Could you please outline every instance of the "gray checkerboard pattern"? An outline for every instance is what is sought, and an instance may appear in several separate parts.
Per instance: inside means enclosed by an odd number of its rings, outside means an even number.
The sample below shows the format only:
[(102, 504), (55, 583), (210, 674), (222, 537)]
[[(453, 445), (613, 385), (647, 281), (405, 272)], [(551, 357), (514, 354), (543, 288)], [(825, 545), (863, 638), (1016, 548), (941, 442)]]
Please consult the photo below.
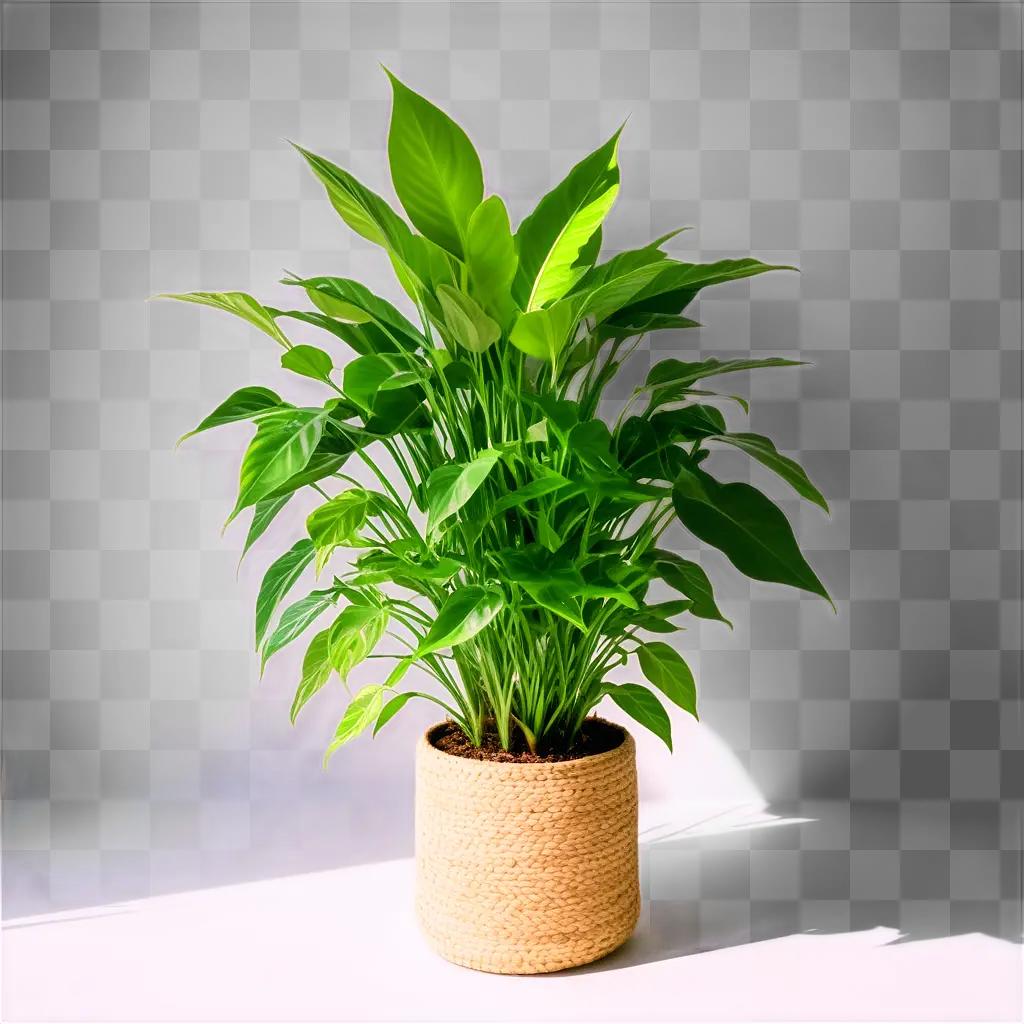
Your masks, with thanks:
[[(703, 715), (780, 813), (813, 822), (704, 840), (680, 836), (650, 848), (645, 866), (652, 915), (670, 929), (755, 939), (777, 931), (894, 925), (912, 936), (972, 931), (1019, 937), (1019, 825), (1024, 773), (1020, 723), (1021, 9), (1011, 3), (244, 3), (210, 2), (3, 4), (4, 898), (8, 916), (409, 852), (411, 740), (421, 723), (414, 711), (377, 741), (341, 752), (326, 775), (317, 760), (339, 709), (323, 701), (295, 731), (286, 722), (295, 659), (277, 664), (257, 687), (249, 604), (268, 556), (256, 553), (235, 578), (239, 530), (220, 538), (245, 431), (226, 430), (174, 453), (173, 439), (237, 385), (275, 380), (275, 353), (248, 329), (207, 311), (141, 301), (155, 291), (244, 288), (274, 303), (281, 269), (357, 276), (392, 294), (380, 254), (345, 232), (284, 140), (301, 140), (383, 189), (387, 89), (378, 61), (454, 112), (478, 143), (490, 180), (518, 216), (569, 164), (629, 114), (622, 155), (624, 188), (606, 242), (623, 249), (683, 223), (697, 228), (672, 242), (679, 257), (753, 254), (803, 270), (723, 287), (699, 305), (705, 353), (788, 353), (815, 364), (801, 373), (764, 373), (751, 382), (752, 425), (801, 455), (833, 506), (832, 520), (798, 506), (759, 471), (749, 477), (782, 501), (839, 607), (738, 579), (713, 552), (704, 553), (736, 631), (699, 623), (682, 638), (701, 680)], [(639, 377), (653, 358), (695, 343), (690, 335), (662, 337), (632, 368)], [(298, 508), (268, 539), (279, 546), (300, 527)], [(723, 474), (752, 471), (722, 454)]]

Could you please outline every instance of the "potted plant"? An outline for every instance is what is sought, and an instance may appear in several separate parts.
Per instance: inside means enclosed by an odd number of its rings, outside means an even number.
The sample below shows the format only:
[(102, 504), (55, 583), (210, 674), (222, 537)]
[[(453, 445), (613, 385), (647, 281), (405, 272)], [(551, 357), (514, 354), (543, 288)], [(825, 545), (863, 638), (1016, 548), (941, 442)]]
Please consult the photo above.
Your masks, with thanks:
[[(285, 278), (306, 308), (277, 309), (239, 292), (172, 295), (239, 315), (281, 345), (283, 369), (323, 384), (323, 404), (296, 406), (263, 386), (233, 393), (191, 433), (245, 419), (256, 432), (242, 459), (238, 497), (227, 522), (250, 510), (247, 552), (298, 491), (311, 487), (323, 501), (306, 519), (306, 534), (269, 566), (256, 605), (256, 643), (262, 661), (309, 634), (291, 720), (337, 676), (342, 681), (389, 636), (391, 670), (351, 695), (324, 758), (368, 729), (376, 734), (413, 698), (435, 702), (445, 718), (421, 739), (417, 756), (417, 913), (436, 951), (458, 963), (493, 972), (540, 973), (589, 962), (617, 947), (633, 931), (638, 913), (635, 744), (626, 730), (593, 715), (603, 697), (672, 746), (665, 700), (696, 716), (695, 679), (683, 659), (664, 639), (684, 614), (726, 622), (701, 565), (658, 544), (673, 521), (721, 552), (746, 576), (829, 596), (803, 556), (783, 512), (754, 486), (715, 479), (705, 461), (717, 446), (738, 449), (777, 473), (800, 496), (828, 509), (804, 471), (762, 435), (730, 431), (720, 406), (731, 397), (712, 390), (714, 379), (742, 370), (797, 365), (790, 359), (667, 358), (657, 363), (611, 425), (598, 415), (605, 388), (648, 333), (697, 328), (684, 313), (703, 288), (779, 269), (749, 258), (690, 265), (669, 257), (662, 246), (678, 232), (601, 260), (602, 225), (619, 191), (618, 132), (577, 164), (513, 231), (502, 198), (485, 194), (480, 159), (460, 126), (389, 73), (394, 98), (387, 148), (394, 188), (408, 220), (342, 168), (296, 145), (344, 222), (386, 252), (408, 301), (409, 316), (356, 281), (337, 277)], [(292, 344), (287, 329), (298, 322), (321, 330), (324, 345)], [(279, 609), (311, 564), (318, 578), (313, 590)], [(644, 682), (609, 682), (608, 673), (633, 659)], [(414, 664), (437, 684), (422, 690), (404, 686)], [(348, 472), (360, 462), (377, 482), (367, 487)], [(676, 594), (668, 601), (648, 596), (656, 580)]]

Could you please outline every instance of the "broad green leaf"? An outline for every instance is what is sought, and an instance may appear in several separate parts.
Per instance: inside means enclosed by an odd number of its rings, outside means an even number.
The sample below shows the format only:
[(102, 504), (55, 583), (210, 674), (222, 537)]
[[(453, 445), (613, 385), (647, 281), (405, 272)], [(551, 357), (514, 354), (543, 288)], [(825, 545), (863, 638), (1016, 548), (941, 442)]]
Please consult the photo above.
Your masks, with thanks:
[(731, 622), (723, 615), (716, 604), (711, 583), (702, 567), (696, 563), (682, 558), (671, 552), (655, 549), (653, 553), (653, 565), (661, 579), (688, 598), (692, 603), (690, 610), (693, 615), (702, 618), (721, 621), (731, 626)]
[(792, 530), (782, 511), (756, 488), (741, 482), (722, 484), (700, 469), (682, 469), (673, 489), (673, 503), (679, 519), (694, 535), (722, 551), (738, 570), (752, 579), (788, 585), (817, 594), (831, 602), (826, 590), (799, 550)]
[(393, 91), (392, 115), (388, 139), (388, 154), (395, 191), (413, 224), (429, 239), (461, 259), (463, 255), (470, 216), (483, 199), (483, 177), (479, 158), (464, 131), (442, 111), (407, 87), (388, 71)]
[(514, 308), (510, 293), (517, 266), (517, 255), (506, 208), (500, 196), (490, 196), (477, 207), (470, 218), (465, 257), (471, 294), (490, 315), (506, 326)]
[[(344, 367), (343, 389), (347, 398), (368, 412), (378, 412), (378, 399), (381, 393), (411, 387), (419, 383), (421, 377), (412, 371), (397, 368), (392, 357), (376, 355), (359, 356)], [(418, 402), (423, 392), (418, 392), (414, 402)]]
[(401, 350), (381, 328), (372, 322), (358, 324), (339, 320), (320, 312), (312, 312), (304, 310), (280, 310), (267, 308), (275, 318), (291, 318), (310, 324), (328, 332), (351, 347), (359, 355), (395, 352)]
[(534, 211), (521, 224), (516, 234), (519, 262), (513, 285), (513, 294), (521, 309), (534, 311), (566, 295), (589, 268), (596, 254), (587, 249), (613, 204), (619, 189), (619, 171), (616, 154), (621, 127), (604, 145), (578, 163), (561, 183), (543, 197)]
[(261, 653), (261, 674), (267, 662), (272, 656), (299, 636), (325, 611), (334, 605), (337, 599), (337, 591), (332, 588), (313, 592), (291, 605), (283, 612), (276, 628), (265, 641)]
[(612, 437), (606, 424), (601, 420), (593, 419), (578, 423), (568, 432), (567, 449), (589, 468), (598, 470), (617, 471), (620, 465), (612, 452)]
[(675, 359), (667, 359), (656, 364), (649, 372), (644, 389), (651, 393), (650, 409), (685, 397), (692, 385), (708, 377), (757, 368), (780, 367), (803, 365), (801, 362), (777, 357), (760, 359), (739, 359), (723, 361), (713, 358), (697, 362), (686, 362)]
[(206, 417), (200, 423), (196, 428), (180, 437), (176, 444), (179, 445), (187, 439), (212, 428), (229, 423), (253, 419), (268, 411), (283, 406), (282, 400), (276, 393), (266, 388), (253, 386), (240, 389), (232, 394)]
[(552, 470), (545, 470), (544, 475), (530, 481), (500, 498), (489, 510), (489, 516), (493, 518), (511, 509), (520, 507), (529, 502), (560, 490), (570, 485), (570, 481), (560, 474)]
[(487, 315), (479, 305), (469, 296), (447, 285), (443, 285), (438, 288), (437, 295), (443, 311), (445, 322), (452, 336), (465, 348), (476, 353), (482, 353), (499, 339), (501, 330), (497, 322)]
[(308, 345), (296, 345), (283, 355), (281, 361), (282, 367), (300, 375), (320, 381), (328, 381), (333, 368), (333, 363), (329, 355), (319, 348)]
[(394, 697), (384, 705), (374, 725), (373, 736), (377, 734), (412, 698), (425, 695), (412, 691), (406, 691)]
[(444, 556), (432, 559), (417, 560), (395, 552), (393, 547), (392, 551), (377, 550), (369, 552), (356, 560), (360, 581), (370, 584), (392, 581), (404, 585), (416, 581), (422, 581), (434, 583), (446, 583), (465, 567), (459, 560)]
[(359, 282), (344, 278), (322, 276), (308, 279), (289, 277), (282, 280), (283, 284), (302, 287), (323, 312), (329, 315), (339, 316), (344, 311), (348, 312), (342, 318), (358, 323), (357, 317), (361, 317), (363, 321), (371, 321), (381, 329), (397, 347), (405, 351), (412, 351), (424, 347), (425, 341), (422, 335), (410, 321), (391, 303), (375, 294)]
[(326, 768), (332, 755), (344, 745), (364, 731), (376, 718), (380, 711), (383, 700), (384, 688), (378, 684), (370, 684), (360, 690), (349, 705), (338, 726), (334, 737), (324, 754), (323, 765)]
[(697, 717), (696, 700), (696, 685), (690, 668), (679, 654), (669, 644), (662, 642), (650, 642), (642, 645), (638, 652), (638, 659), (642, 670), (646, 678), (677, 706)]
[(451, 269), (443, 252), (427, 239), (413, 234), (408, 226), (382, 198), (361, 184), (350, 174), (324, 158), (296, 146), (324, 186), (335, 210), (359, 234), (386, 249), (398, 279), (411, 298), (423, 302), (430, 307), (432, 290), (437, 284), (451, 281)]
[(795, 461), (778, 452), (773, 442), (765, 436), (749, 433), (724, 433), (714, 438), (741, 450), (773, 471), (789, 484), (799, 495), (816, 504), (828, 514), (829, 508), (826, 500), (810, 480), (803, 468)]
[(795, 270), (790, 266), (769, 265), (751, 258), (721, 260), (710, 264), (692, 264), (666, 259), (663, 271), (639, 293), (623, 313), (627, 317), (639, 311), (680, 314), (704, 287), (755, 276), (773, 270)]
[(355, 447), (349, 442), (346, 455), (341, 453), (343, 444), (331, 439), (329, 449), (324, 447), (324, 438), (302, 470), (290, 477), (283, 483), (274, 489), (264, 500), (273, 501), (290, 496), (303, 487), (319, 482), (339, 471)]
[(329, 628), (316, 634), (309, 646), (303, 659), (301, 679), (290, 709), (290, 721), (294, 724), (298, 714), (305, 705), (326, 683), (330, 677), (332, 668), (329, 658)]
[(334, 497), (310, 514), (306, 521), (307, 530), (316, 553), (316, 573), (320, 573), (335, 549), (340, 546), (349, 546), (357, 541), (359, 531), (365, 522), (373, 503), (373, 494), (361, 488), (352, 488)]
[(486, 450), (469, 463), (449, 463), (436, 468), (426, 482), (425, 493), (428, 516), (427, 529), (428, 538), (436, 537), (441, 524), (465, 505), (485, 481), (500, 457), (498, 451)]
[(558, 399), (550, 395), (534, 395), (529, 393), (524, 396), (527, 403), (536, 408), (544, 417), (552, 432), (564, 443), (570, 430), (580, 419), (580, 410), (578, 405), (575, 401), (564, 399)]
[(368, 240), (402, 254), (407, 238), (412, 236), (408, 226), (382, 198), (361, 184), (350, 174), (329, 161), (293, 143), (295, 149), (304, 157), (313, 172), (324, 186), (332, 205), (349, 227)]
[(615, 684), (606, 682), (602, 684), (602, 693), (607, 695), (628, 715), (636, 721), (650, 730), (664, 742), (670, 751), (672, 750), (671, 723), (668, 714), (656, 696), (646, 687), (635, 683)]
[(525, 436), (525, 441), (531, 443), (544, 443), (548, 441), (548, 421), (545, 419), (541, 419), (530, 426), (527, 430)]
[(642, 266), (612, 278), (584, 293), (580, 315), (592, 318), (595, 322), (600, 323), (626, 306), (638, 293), (661, 273), (660, 261)]
[(373, 732), (374, 736), (401, 710), (410, 699), (417, 697), (433, 702), (443, 708), (451, 719), (459, 719), (458, 713), (442, 700), (431, 694), (413, 691), (408, 691), (397, 695), (383, 707), (376, 721)]
[(628, 314), (618, 314), (612, 319), (600, 324), (597, 330), (597, 337), (604, 341), (612, 338), (623, 339), (662, 330), (676, 330), (697, 328), (702, 325), (695, 320), (675, 314), (666, 313), (634, 311)]
[(275, 490), (285, 484), (307, 465), (320, 440), (328, 413), (325, 409), (290, 408), (279, 412), (274, 412), (262, 417), (255, 436), (244, 454), (240, 470), (239, 491), (235, 506), (227, 521), (228, 524), (245, 508), (273, 495)]
[(255, 299), (246, 293), (238, 291), (224, 292), (201, 292), (177, 293), (164, 293), (155, 297), (204, 305), (234, 314), (269, 336), (285, 348), (291, 347), (291, 343), (280, 329), (267, 309)]
[(512, 344), (531, 357), (548, 362), (555, 362), (571, 338), (571, 331), (577, 319), (577, 299), (571, 298), (556, 302), (549, 307), (525, 313), (518, 318), (512, 328), (509, 338)]
[(478, 585), (470, 585), (455, 591), (450, 595), (440, 610), (433, 624), (416, 651), (418, 657), (461, 644), (471, 639), (491, 622), (505, 605), (500, 589)]
[(726, 430), (726, 423), (721, 411), (711, 405), (693, 404), (655, 414), (649, 421), (656, 437), (672, 441), (680, 440), (689, 441), (702, 439), (723, 434)]
[(553, 559), (535, 548), (503, 551), (499, 556), (504, 577), (520, 586), (534, 602), (565, 619), (582, 630), (588, 628), (583, 614), (582, 602), (591, 599), (611, 599), (635, 608), (637, 603), (625, 589), (617, 585), (585, 579), (577, 566)]
[(247, 553), (268, 528), (279, 513), (289, 501), (294, 492), (290, 492), (276, 498), (268, 498), (256, 503), (246, 540), (239, 561), (243, 559)]
[(259, 650), (273, 615), (281, 601), (302, 574), (313, 558), (314, 553), (313, 544), (306, 538), (300, 540), (271, 564), (264, 576), (256, 602), (255, 629), (255, 646)]
[(389, 620), (388, 610), (378, 606), (352, 604), (343, 610), (330, 628), (328, 655), (332, 666), (344, 682), (350, 671), (370, 654), (383, 636)]
[(590, 268), (573, 289), (577, 292), (592, 292), (616, 279), (620, 279), (640, 269), (657, 265), (662, 266), (668, 257), (660, 248), (663, 243), (684, 229), (678, 229), (638, 249), (620, 252), (609, 259)]

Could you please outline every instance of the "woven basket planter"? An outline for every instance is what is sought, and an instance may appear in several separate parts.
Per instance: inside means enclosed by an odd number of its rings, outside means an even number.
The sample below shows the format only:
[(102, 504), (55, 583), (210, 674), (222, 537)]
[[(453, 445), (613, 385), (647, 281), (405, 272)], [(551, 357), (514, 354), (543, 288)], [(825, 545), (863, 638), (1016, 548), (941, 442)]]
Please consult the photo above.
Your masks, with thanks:
[(483, 971), (506, 974), (539, 974), (592, 962), (620, 946), (632, 934), (639, 915), (637, 788), (634, 739), (623, 729), (623, 743), (609, 751), (571, 761), (526, 764), (479, 761), (441, 752), (430, 741), (437, 725), (419, 741), (416, 762), (416, 909), (419, 923), (431, 947), (449, 961)]

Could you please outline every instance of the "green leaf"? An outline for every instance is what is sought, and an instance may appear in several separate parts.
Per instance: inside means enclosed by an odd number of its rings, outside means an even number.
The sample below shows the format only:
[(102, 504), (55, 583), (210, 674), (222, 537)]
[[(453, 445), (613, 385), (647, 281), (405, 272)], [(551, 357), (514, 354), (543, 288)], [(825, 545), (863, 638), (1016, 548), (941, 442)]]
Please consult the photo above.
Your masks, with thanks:
[(628, 715), (663, 740), (670, 751), (672, 750), (671, 722), (667, 713), (658, 699), (648, 688), (635, 683), (615, 684), (602, 683), (601, 692), (609, 696)]
[(635, 268), (626, 273), (611, 278), (599, 285), (585, 292), (580, 315), (593, 318), (595, 322), (599, 323), (611, 316), (627, 305), (637, 294), (661, 273), (662, 267), (660, 261)]
[(324, 754), (323, 765), (326, 769), (330, 759), (337, 750), (364, 731), (375, 719), (380, 712), (384, 689), (380, 684), (370, 684), (360, 690), (349, 705), (338, 726), (334, 737)]
[(817, 594), (831, 602), (826, 590), (800, 552), (791, 528), (782, 511), (756, 488), (742, 482), (721, 484), (700, 469), (682, 469), (673, 489), (673, 503), (679, 519), (694, 535), (722, 551), (738, 570), (752, 579), (788, 585)]
[(592, 292), (617, 279), (621, 279), (638, 270), (657, 265), (660, 271), (668, 257), (660, 248), (665, 242), (686, 229), (678, 229), (638, 249), (623, 251), (605, 261), (590, 268), (575, 287), (574, 292)]
[(687, 597), (692, 602), (690, 610), (693, 615), (705, 619), (721, 621), (731, 626), (731, 622), (721, 613), (715, 601), (712, 585), (703, 568), (696, 563), (682, 558), (671, 552), (655, 548), (653, 555), (653, 564), (657, 573), (667, 584)]
[(441, 524), (465, 505), (484, 482), (500, 458), (500, 453), (490, 449), (483, 452), (472, 461), (464, 464), (450, 463), (440, 466), (432, 472), (426, 483), (425, 492), (428, 516), (427, 527), (427, 538), (435, 538)]
[(350, 174), (324, 158), (296, 146), (325, 188), (334, 208), (350, 227), (364, 237), (387, 250), (399, 281), (410, 297), (420, 300), (430, 307), (432, 291), (438, 283), (451, 281), (451, 270), (445, 253), (427, 239), (413, 234), (407, 225), (382, 198), (361, 184)]
[(307, 465), (320, 440), (328, 413), (323, 409), (290, 408), (277, 412), (271, 412), (261, 419), (255, 436), (244, 454), (240, 470), (239, 491), (235, 506), (225, 525), (230, 522), (244, 509), (268, 497)]
[(689, 441), (702, 439), (723, 434), (726, 430), (726, 423), (721, 411), (710, 405), (693, 404), (659, 413), (651, 417), (650, 424), (655, 434), (659, 439), (673, 441), (682, 440)]
[(277, 325), (274, 319), (266, 308), (254, 298), (246, 293), (238, 291), (224, 292), (202, 292), (176, 293), (178, 294), (164, 293), (154, 297), (204, 305), (234, 314), (269, 336), (285, 348), (291, 347), (291, 343)]
[(212, 428), (229, 423), (253, 419), (268, 411), (283, 406), (282, 400), (276, 393), (267, 388), (251, 386), (243, 388), (235, 392), (204, 418), (196, 428), (180, 437), (176, 444), (179, 445), (189, 438)]
[(283, 355), (281, 361), (282, 367), (302, 376), (325, 382), (329, 380), (330, 374), (334, 368), (333, 363), (329, 355), (319, 348), (308, 345), (296, 345)]
[(639, 648), (638, 659), (645, 677), (676, 705), (696, 717), (696, 685), (690, 668), (679, 654), (666, 643), (657, 641), (644, 644)]
[(288, 607), (283, 613), (275, 630), (265, 641), (261, 653), (261, 674), (267, 662), (272, 656), (299, 636), (325, 611), (333, 605), (337, 599), (337, 592), (334, 588), (312, 592)]
[(373, 736), (376, 736), (381, 729), (403, 708), (408, 701), (417, 696), (424, 696), (414, 691), (408, 691), (397, 695), (385, 704), (376, 721), (373, 732)]
[(489, 517), (494, 518), (506, 511), (514, 508), (518, 508), (529, 502), (560, 490), (570, 485), (570, 481), (560, 474), (552, 470), (545, 469), (544, 474), (526, 483), (505, 495), (493, 504), (489, 511)]
[(816, 504), (828, 514), (829, 508), (826, 500), (810, 480), (803, 468), (795, 461), (778, 452), (773, 442), (765, 436), (749, 433), (722, 433), (714, 439), (742, 450), (753, 458), (773, 471), (789, 484), (799, 495)]
[(454, 558), (446, 557), (417, 559), (414, 554), (407, 555), (396, 551), (397, 545), (393, 545), (390, 551), (378, 550), (371, 551), (357, 558), (356, 564), (360, 572), (360, 580), (374, 584), (391, 580), (405, 585), (410, 581), (424, 581), (445, 584), (464, 568), (463, 563)]
[(440, 285), (437, 293), (444, 315), (445, 322), (450, 332), (457, 342), (471, 352), (482, 353), (497, 341), (501, 334), (501, 328), (472, 298), (447, 285)]
[(666, 259), (663, 271), (635, 297), (623, 313), (627, 318), (638, 312), (681, 313), (704, 287), (755, 276), (773, 270), (795, 270), (790, 266), (769, 265), (752, 258), (724, 260), (709, 264), (692, 264)]
[(674, 314), (651, 312), (634, 311), (629, 313), (617, 314), (614, 318), (599, 325), (596, 336), (603, 341), (611, 338), (624, 339), (661, 330), (676, 330), (698, 328), (702, 324), (689, 318)]
[(544, 361), (555, 362), (571, 338), (571, 331), (577, 320), (577, 301), (574, 297), (553, 303), (550, 307), (525, 313), (518, 318), (512, 328), (509, 338), (512, 344), (531, 357)]
[(393, 106), (388, 141), (388, 154), (395, 191), (413, 224), (429, 239), (461, 259), (464, 254), (466, 237), (470, 216), (483, 199), (483, 177), (479, 158), (464, 131), (442, 111), (407, 87), (388, 71), (393, 91)]
[(359, 355), (387, 352), (395, 352), (401, 350), (378, 325), (371, 321), (359, 324), (342, 321), (323, 313), (303, 310), (280, 310), (267, 307), (276, 319), (284, 317), (298, 320), (326, 331), (347, 344)]
[(359, 282), (343, 278), (323, 276), (309, 279), (294, 277), (284, 278), (281, 283), (304, 288), (312, 301), (325, 313), (337, 316), (344, 313), (344, 319), (358, 322), (357, 318), (372, 322), (381, 328), (396, 346), (404, 351), (414, 351), (425, 346), (425, 339), (412, 323), (391, 303), (375, 294)]
[(256, 503), (246, 540), (239, 561), (243, 559), (247, 553), (268, 528), (279, 513), (289, 501), (294, 491), (278, 497), (265, 499)]
[(310, 514), (306, 521), (307, 530), (316, 553), (316, 573), (320, 573), (335, 549), (340, 546), (349, 546), (357, 541), (359, 531), (365, 522), (373, 502), (373, 494), (361, 488), (352, 488), (334, 497)]
[(470, 218), (465, 257), (471, 294), (490, 315), (506, 326), (514, 310), (510, 290), (518, 262), (515, 245), (506, 208), (500, 196), (490, 196), (477, 207)]
[[(319, 445), (304, 468), (273, 490), (264, 500), (273, 501), (290, 496), (303, 487), (320, 481), (334, 474), (343, 466), (349, 455), (356, 447), (350, 443), (331, 438), (329, 449), (325, 447), (326, 438), (322, 438)], [(341, 449), (347, 445), (347, 454), (341, 454)]]
[(697, 362), (686, 362), (675, 359), (663, 360), (651, 368), (644, 389), (651, 392), (650, 405), (652, 409), (671, 401), (676, 401), (686, 397), (686, 393), (696, 382), (712, 376), (758, 368), (779, 367), (803, 365), (800, 361), (773, 357), (762, 359), (741, 359), (722, 361), (712, 358)]
[(294, 148), (304, 157), (313, 172), (323, 185), (334, 208), (346, 223), (357, 233), (371, 242), (391, 249), (401, 254), (405, 247), (406, 238), (411, 236), (408, 226), (382, 198), (361, 184), (350, 174), (329, 161), (293, 143)]
[(533, 311), (567, 294), (592, 264), (587, 246), (598, 232), (616, 197), (619, 187), (617, 150), (621, 127), (604, 145), (578, 163), (560, 184), (543, 197), (533, 213), (524, 219), (516, 234), (519, 262), (513, 286), (513, 294), (521, 309)]
[(389, 612), (384, 608), (373, 605), (351, 604), (343, 610), (330, 628), (328, 654), (331, 664), (343, 681), (347, 680), (349, 672), (370, 654), (384, 635), (389, 619)]
[(421, 657), (449, 647), (454, 647), (471, 639), (491, 622), (504, 606), (504, 600), (498, 588), (470, 585), (453, 592), (444, 603), (430, 629), (417, 649), (416, 656)]
[(290, 709), (290, 721), (294, 724), (299, 712), (305, 705), (326, 683), (330, 677), (332, 668), (329, 658), (329, 628), (316, 634), (309, 646), (303, 659), (301, 679)]
[(601, 420), (594, 419), (581, 422), (572, 427), (568, 435), (567, 448), (573, 454), (587, 467), (595, 470), (617, 471), (619, 467), (618, 461), (612, 453), (612, 437), (606, 424)]
[(259, 650), (272, 617), (281, 601), (313, 559), (314, 551), (312, 543), (307, 539), (301, 539), (289, 550), (271, 564), (264, 576), (256, 603), (255, 630), (255, 646)]
[(505, 578), (521, 587), (535, 603), (572, 623), (581, 630), (587, 629), (582, 602), (588, 599), (612, 599), (631, 607), (636, 608), (636, 602), (624, 588), (613, 584), (585, 580), (577, 565), (553, 559), (535, 548), (502, 551), (498, 556)]
[[(391, 357), (376, 355), (359, 356), (344, 367), (343, 388), (346, 397), (368, 412), (378, 412), (380, 393), (411, 387), (420, 383), (420, 375), (409, 370), (398, 369)], [(421, 391), (415, 394), (416, 404), (422, 396)]]

